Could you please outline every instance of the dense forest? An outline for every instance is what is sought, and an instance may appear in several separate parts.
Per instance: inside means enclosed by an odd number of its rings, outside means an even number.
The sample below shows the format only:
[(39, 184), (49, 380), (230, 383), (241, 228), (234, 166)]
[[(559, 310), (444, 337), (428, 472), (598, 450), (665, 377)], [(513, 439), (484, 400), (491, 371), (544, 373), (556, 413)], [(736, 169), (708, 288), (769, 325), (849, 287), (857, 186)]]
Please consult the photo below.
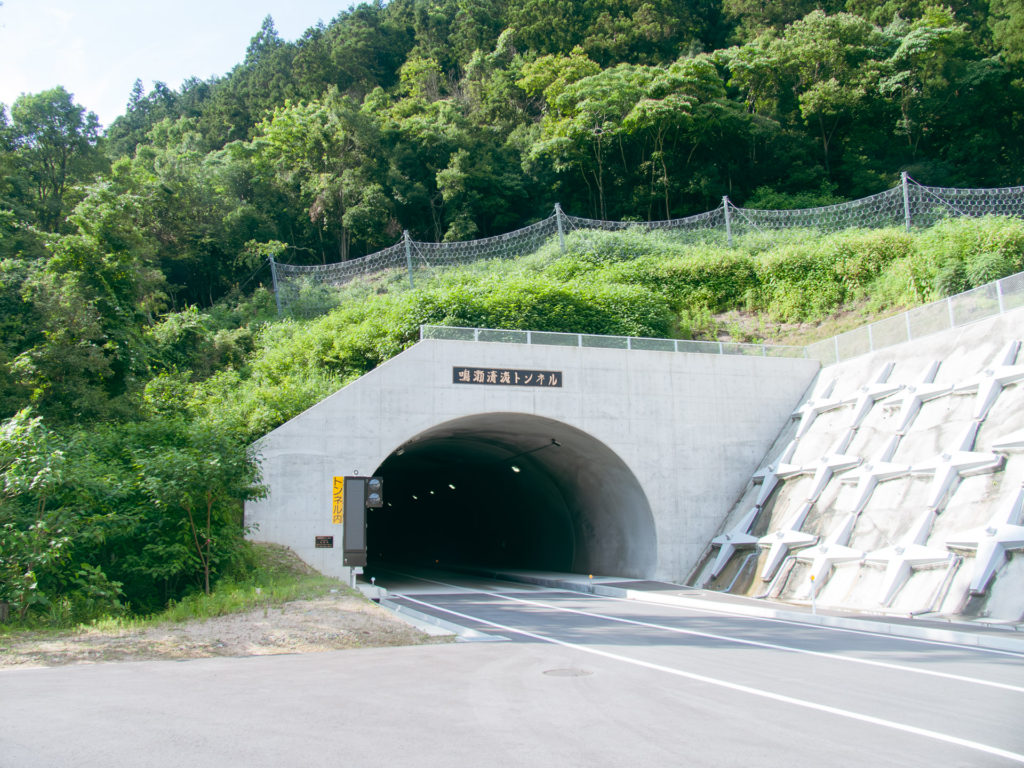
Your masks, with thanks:
[[(0, 605), (24, 620), (78, 621), (118, 611), (146, 612), (247, 568), (239, 516), (241, 500), (259, 494), (258, 469), (245, 444), (407, 344), (418, 322), (459, 322), (579, 331), (687, 335), (709, 331), (711, 312), (741, 308), (766, 311), (777, 319), (813, 319), (877, 288), (893, 307), (1023, 268), (1020, 227), (1005, 222), (941, 235), (965, 246), (942, 258), (913, 237), (890, 232), (820, 240), (816, 254), (789, 242), (770, 258), (758, 247), (669, 258), (659, 240), (602, 239), (608, 253), (649, 254), (649, 270), (629, 271), (578, 254), (542, 274), (490, 275), (466, 268), (438, 285), (397, 298), (367, 292), (322, 320), (275, 321), (266, 256), (299, 265), (351, 259), (397, 241), (404, 229), (420, 240), (460, 240), (499, 234), (547, 216), (556, 202), (575, 215), (626, 221), (672, 218), (714, 208), (724, 195), (747, 207), (804, 207), (855, 198), (891, 187), (905, 170), (927, 185), (999, 186), (1024, 184), (1024, 1), (960, 0), (943, 5), (909, 0), (684, 0), (521, 0), (394, 0), (356, 6), (292, 42), (280, 39), (269, 16), (253, 37), (242, 61), (223, 77), (147, 88), (137, 80), (124, 114), (103, 132), (94, 115), (61, 86), (0, 106), (0, 500)], [(809, 306), (794, 291), (829, 289)], [(838, 278), (851, 259), (868, 271)], [(894, 275), (918, 279), (908, 294)], [(766, 265), (791, 277), (767, 280)]]

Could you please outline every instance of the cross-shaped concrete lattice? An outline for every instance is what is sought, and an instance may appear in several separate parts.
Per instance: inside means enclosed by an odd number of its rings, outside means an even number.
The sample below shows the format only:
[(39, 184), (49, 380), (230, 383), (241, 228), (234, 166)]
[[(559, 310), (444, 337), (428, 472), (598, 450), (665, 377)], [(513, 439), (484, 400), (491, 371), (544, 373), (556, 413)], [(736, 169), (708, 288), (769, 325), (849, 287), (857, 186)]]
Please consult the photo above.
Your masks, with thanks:
[(717, 577), (724, 567), (736, 549), (743, 547), (752, 547), (757, 544), (759, 538), (748, 533), (750, 527), (759, 512), (759, 506), (753, 506), (731, 529), (712, 540), (712, 544), (719, 546), (719, 552), (711, 572), (711, 578)]
[(975, 420), (966, 429), (959, 443), (958, 448), (913, 465), (912, 474), (919, 475), (933, 474), (933, 480), (929, 486), (926, 506), (930, 509), (939, 510), (951, 489), (958, 483), (964, 474), (973, 473), (993, 472), (1002, 467), (1005, 458), (997, 453), (977, 452), (971, 450), (980, 424)]
[(769, 582), (791, 549), (810, 545), (816, 542), (818, 537), (799, 531), (812, 505), (809, 501), (802, 505), (795, 515), (780, 529), (761, 538), (758, 542), (759, 546), (769, 548), (769, 555), (761, 574), (762, 580)]
[(856, 513), (848, 513), (838, 527), (829, 535), (825, 541), (801, 551), (795, 555), (796, 559), (801, 561), (810, 562), (810, 575), (819, 589), (835, 563), (857, 561), (864, 559), (865, 553), (846, 546), (858, 516)]
[(851, 419), (848, 425), (848, 429), (858, 429), (877, 400), (891, 395), (903, 389), (905, 385), (886, 383), (896, 363), (890, 362), (881, 368), (872, 383), (859, 388), (855, 394), (856, 400)]
[(919, 516), (912, 527), (900, 540), (897, 544), (867, 554), (865, 558), (866, 562), (881, 563), (886, 565), (885, 575), (879, 597), (879, 603), (885, 606), (890, 605), (896, 594), (910, 576), (914, 566), (941, 563), (952, 558), (949, 552), (943, 548), (930, 547), (923, 545), (928, 537), (935, 514), (934, 510), (928, 509)]
[(953, 535), (946, 540), (946, 545), (951, 548), (975, 550), (975, 562), (969, 589), (972, 594), (983, 594), (993, 574), (1002, 563), (1008, 550), (1024, 548), (1024, 525), (1021, 525), (1021, 515), (1024, 508), (1024, 486), (1022, 486), (1015, 499), (1010, 505), (1008, 510), (997, 512), (986, 525)]
[(837, 382), (833, 379), (825, 388), (820, 396), (810, 399), (793, 412), (793, 416), (799, 418), (800, 422), (795, 435), (797, 439), (806, 434), (819, 414), (856, 402), (856, 397), (834, 398), (830, 396)]
[(841, 478), (839, 482), (848, 483), (856, 483), (859, 493), (856, 501), (853, 506), (852, 512), (858, 514), (865, 508), (878, 483), (904, 476), (910, 473), (911, 465), (894, 463), (890, 461), (899, 443), (899, 436), (894, 435), (876, 459), (871, 460), (861, 465)]
[(919, 412), (923, 403), (951, 392), (953, 386), (933, 383), (940, 365), (940, 361), (932, 361), (928, 367), (922, 372), (920, 379), (917, 383), (906, 386), (900, 396), (888, 401), (887, 406), (898, 406), (900, 411), (900, 422), (896, 429), (896, 434), (904, 436)]
[(954, 388), (955, 392), (977, 391), (972, 417), (978, 421), (983, 421), (1004, 387), (1012, 383), (1024, 380), (1024, 365), (1014, 365), (1021, 342), (1014, 339), (1005, 345), (992, 365), (980, 373)]

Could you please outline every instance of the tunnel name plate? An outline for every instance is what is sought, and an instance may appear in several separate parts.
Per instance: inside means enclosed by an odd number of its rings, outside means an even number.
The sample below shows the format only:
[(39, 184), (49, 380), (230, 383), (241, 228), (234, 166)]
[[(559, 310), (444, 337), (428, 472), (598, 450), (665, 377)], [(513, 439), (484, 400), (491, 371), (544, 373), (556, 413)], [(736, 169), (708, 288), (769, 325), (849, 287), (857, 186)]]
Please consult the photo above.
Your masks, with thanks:
[(563, 373), (558, 371), (462, 366), (453, 367), (452, 381), (456, 384), (473, 384), (499, 386), (548, 387), (561, 388), (563, 381)]
[(315, 548), (334, 548), (334, 536), (315, 536)]

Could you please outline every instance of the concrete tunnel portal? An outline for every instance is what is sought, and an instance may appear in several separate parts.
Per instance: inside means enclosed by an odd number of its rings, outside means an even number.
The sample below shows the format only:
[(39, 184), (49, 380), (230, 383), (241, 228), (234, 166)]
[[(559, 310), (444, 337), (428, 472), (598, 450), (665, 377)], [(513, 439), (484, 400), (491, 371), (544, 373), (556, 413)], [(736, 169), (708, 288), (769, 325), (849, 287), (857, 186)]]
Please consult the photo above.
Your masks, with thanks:
[(395, 449), (374, 472), (384, 478), (385, 507), (369, 511), (367, 522), (368, 573), (376, 566), (387, 568), (402, 564), (507, 568), (614, 575), (641, 578), (653, 575), (657, 560), (657, 544), (654, 521), (648, 499), (633, 473), (609, 447), (587, 433), (558, 421), (524, 413), (486, 413), (454, 419), (419, 433)]

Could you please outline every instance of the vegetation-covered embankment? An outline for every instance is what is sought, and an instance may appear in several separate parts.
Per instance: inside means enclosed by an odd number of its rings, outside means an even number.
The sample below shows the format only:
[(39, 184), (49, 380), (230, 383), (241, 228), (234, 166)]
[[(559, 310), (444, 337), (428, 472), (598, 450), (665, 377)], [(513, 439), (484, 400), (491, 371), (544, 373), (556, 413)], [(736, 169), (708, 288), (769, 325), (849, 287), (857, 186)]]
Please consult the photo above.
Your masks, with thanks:
[[(776, 341), (781, 323), (819, 324), (843, 311), (864, 318), (954, 293), (1024, 269), (1024, 222), (1012, 219), (951, 220), (926, 231), (858, 230), (823, 236), (805, 232), (748, 236), (731, 248), (665, 234), (574, 232), (563, 256), (555, 240), (531, 255), (514, 261), (491, 261), (439, 272), (423, 287), (389, 290), (387, 275), (341, 288), (336, 309), (314, 320), (276, 319), (269, 295), (203, 312), (193, 309), (168, 315), (146, 331), (139, 381), (122, 393), (91, 392), (109, 412), (103, 423), (69, 423), (48, 391), (3, 424), (0, 445), (3, 547), (0, 553), (0, 596), (18, 623), (68, 624), (120, 613), (147, 614), (223, 580), (245, 583), (259, 569), (242, 537), (241, 502), (259, 495), (258, 467), (245, 448), (253, 440), (415, 342), (420, 324), (433, 324), (705, 339), (730, 333), (732, 318), (742, 314), (763, 340)], [(88, 392), (88, 379), (75, 385)]]

